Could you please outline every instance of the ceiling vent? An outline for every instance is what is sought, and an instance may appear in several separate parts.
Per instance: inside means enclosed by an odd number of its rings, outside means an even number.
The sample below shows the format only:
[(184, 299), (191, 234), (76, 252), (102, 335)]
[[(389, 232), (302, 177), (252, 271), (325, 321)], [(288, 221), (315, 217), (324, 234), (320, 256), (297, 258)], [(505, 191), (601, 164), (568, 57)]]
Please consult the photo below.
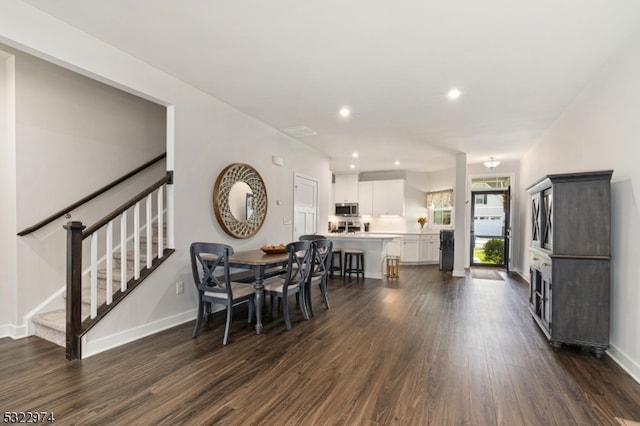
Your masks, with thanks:
[(304, 125), (299, 125), (301, 126), (296, 126), (284, 128), (280, 128), (280, 130), (290, 136), (295, 138), (311, 136), (317, 135), (317, 133), (311, 129)]

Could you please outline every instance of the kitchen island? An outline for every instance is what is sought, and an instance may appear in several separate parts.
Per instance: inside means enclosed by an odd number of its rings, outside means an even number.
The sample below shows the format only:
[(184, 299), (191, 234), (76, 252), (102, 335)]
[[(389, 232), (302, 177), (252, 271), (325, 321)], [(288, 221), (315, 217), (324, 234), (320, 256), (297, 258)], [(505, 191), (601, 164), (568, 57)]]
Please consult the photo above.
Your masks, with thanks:
[(354, 249), (360, 249), (365, 251), (364, 259), (365, 267), (364, 274), (366, 278), (371, 278), (380, 279), (384, 277), (386, 249), (387, 244), (395, 238), (401, 237), (400, 235), (390, 234), (381, 234), (361, 232), (355, 233), (336, 233), (324, 234), (327, 238), (332, 240), (335, 248), (345, 249), (349, 248)]

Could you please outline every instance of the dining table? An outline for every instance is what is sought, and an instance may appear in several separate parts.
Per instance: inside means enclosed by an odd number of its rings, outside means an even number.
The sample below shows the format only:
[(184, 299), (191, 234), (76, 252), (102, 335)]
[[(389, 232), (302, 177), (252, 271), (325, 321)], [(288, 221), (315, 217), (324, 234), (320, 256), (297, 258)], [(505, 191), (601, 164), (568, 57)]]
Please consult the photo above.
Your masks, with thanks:
[(282, 267), (286, 267), (288, 262), (289, 256), (288, 252), (278, 253), (266, 253), (258, 248), (254, 250), (238, 251), (229, 257), (229, 266), (242, 269), (253, 270), (255, 280), (253, 283), (255, 290), (256, 331), (256, 334), (260, 334), (263, 328), (262, 321), (262, 310), (264, 298), (264, 281), (268, 271), (274, 268)]

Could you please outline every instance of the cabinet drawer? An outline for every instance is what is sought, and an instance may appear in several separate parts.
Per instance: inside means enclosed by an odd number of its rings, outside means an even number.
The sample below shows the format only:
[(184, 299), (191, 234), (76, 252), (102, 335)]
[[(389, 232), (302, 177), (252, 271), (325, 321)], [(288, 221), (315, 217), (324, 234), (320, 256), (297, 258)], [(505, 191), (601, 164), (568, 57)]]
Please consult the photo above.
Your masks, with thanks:
[(551, 278), (552, 268), (552, 261), (550, 257), (542, 254), (538, 252), (531, 252), (530, 259), (530, 265), (531, 269), (539, 270), (543, 276), (547, 278)]

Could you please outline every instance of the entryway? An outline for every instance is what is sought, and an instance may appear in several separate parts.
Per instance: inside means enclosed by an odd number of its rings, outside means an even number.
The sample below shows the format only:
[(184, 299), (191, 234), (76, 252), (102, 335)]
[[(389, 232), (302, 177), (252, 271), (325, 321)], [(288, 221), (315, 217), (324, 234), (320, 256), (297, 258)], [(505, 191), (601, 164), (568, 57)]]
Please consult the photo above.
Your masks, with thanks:
[(471, 241), (470, 266), (483, 266), (504, 267), (508, 268), (509, 255), (510, 207), (510, 177), (505, 177), (486, 179), (473, 180), (471, 198), (472, 202), (471, 209)]

